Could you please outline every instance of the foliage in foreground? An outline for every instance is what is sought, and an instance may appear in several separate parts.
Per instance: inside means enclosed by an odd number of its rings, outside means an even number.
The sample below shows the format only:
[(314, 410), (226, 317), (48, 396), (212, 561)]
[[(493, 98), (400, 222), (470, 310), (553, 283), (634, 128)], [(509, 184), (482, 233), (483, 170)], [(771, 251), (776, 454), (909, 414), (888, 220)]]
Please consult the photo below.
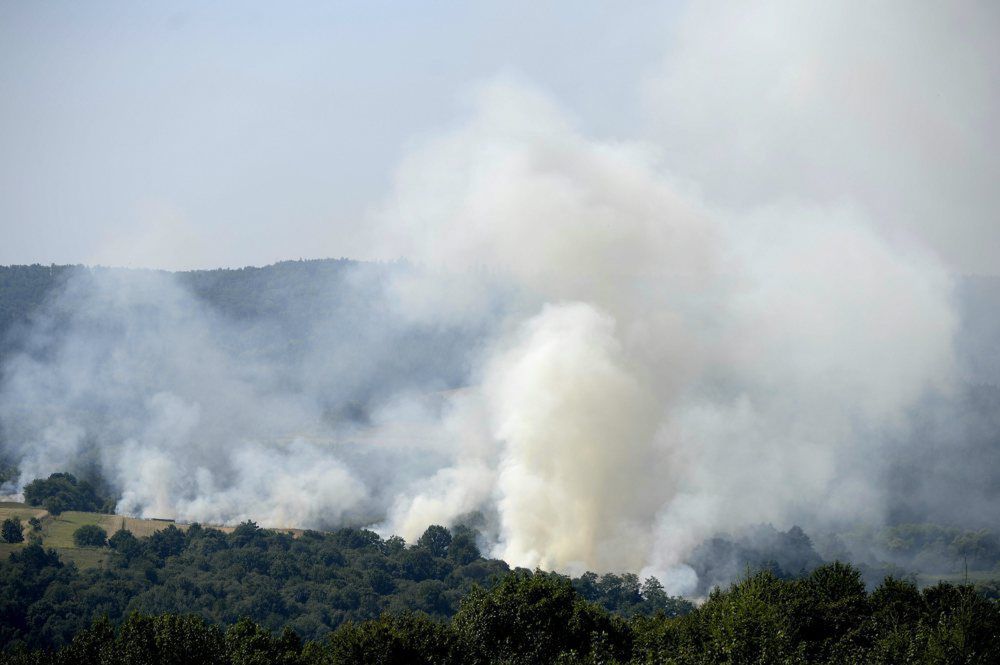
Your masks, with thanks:
[(764, 571), (713, 593), (701, 607), (684, 616), (637, 616), (627, 620), (583, 599), (565, 577), (541, 573), (514, 572), (491, 589), (475, 588), (462, 602), (460, 610), (450, 622), (437, 621), (421, 614), (384, 615), (376, 620), (344, 624), (324, 640), (304, 643), (288, 628), (275, 634), (244, 618), (224, 629), (193, 615), (130, 615), (117, 627), (104, 618), (76, 634), (70, 643), (57, 651), (9, 652), (2, 662), (19, 665), (47, 663), (155, 664), (192, 663), (378, 664), (483, 663), (531, 664), (554, 663), (1000, 663), (1000, 607), (968, 587), (943, 584), (920, 591), (910, 583), (888, 578), (873, 593), (866, 593), (858, 570), (836, 562), (821, 567), (804, 579), (787, 581)]
[[(67, 645), (74, 635), (105, 614), (115, 624), (135, 612), (151, 615), (193, 613), (214, 625), (229, 626), (245, 616), (272, 633), (289, 627), (305, 640), (320, 640), (346, 622), (358, 623), (390, 613), (418, 612), (441, 621), (456, 615), (460, 602), (475, 586), (490, 587), (511, 572), (505, 562), (481, 558), (472, 529), (432, 526), (410, 547), (399, 537), (384, 539), (371, 531), (347, 528), (330, 533), (307, 531), (298, 536), (259, 528), (248, 521), (229, 533), (192, 524), (185, 532), (172, 525), (142, 540), (121, 529), (106, 541), (111, 550), (107, 567), (81, 570), (63, 562), (55, 552), (33, 544), (13, 553), (7, 561), (0, 561), (0, 651), (20, 643), (29, 648), (58, 648)], [(686, 600), (668, 597), (653, 577), (641, 584), (637, 575), (587, 574), (570, 582), (577, 595), (623, 616), (661, 612), (678, 615), (691, 607)], [(78, 528), (75, 539), (80, 546), (97, 547), (104, 544), (104, 530), (90, 526)]]

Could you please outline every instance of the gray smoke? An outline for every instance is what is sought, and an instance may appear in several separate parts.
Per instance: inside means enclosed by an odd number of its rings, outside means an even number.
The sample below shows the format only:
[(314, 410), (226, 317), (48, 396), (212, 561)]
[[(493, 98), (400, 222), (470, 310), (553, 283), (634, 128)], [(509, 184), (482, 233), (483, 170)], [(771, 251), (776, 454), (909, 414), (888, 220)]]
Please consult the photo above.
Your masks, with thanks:
[[(675, 184), (647, 146), (592, 140), (580, 134), (549, 99), (516, 83), (500, 82), (483, 89), (468, 123), (429, 142), (402, 167), (390, 213), (408, 231), (406, 252), (431, 264), (465, 269), (480, 265), (518, 285), (519, 301), (483, 366), (474, 408), (486, 419), (487, 457), (467, 466), (496, 468), (493, 499), (500, 526), (496, 553), (518, 564), (569, 569), (647, 568), (683, 585), (686, 554), (713, 531), (758, 521), (882, 519), (885, 502), (878, 484), (882, 444), (889, 433), (903, 426), (907, 409), (928, 392), (948, 392), (953, 378), (951, 284), (943, 267), (920, 248), (886, 241), (858, 209), (783, 203), (738, 212), (710, 207)], [(432, 482), (415, 500), (416, 505), (446, 490)], [(411, 521), (403, 505), (399, 523)], [(469, 507), (451, 506), (454, 515)]]
[[(436, 406), (424, 396), (447, 386), (461, 353), (431, 361), (429, 343), (414, 326), (400, 324), (387, 311), (376, 276), (391, 274), (393, 269), (346, 264), (330, 275), (296, 272), (295, 302), (274, 304), (275, 311), (251, 317), (226, 314), (193, 293), (183, 276), (161, 272), (78, 268), (24, 331), (21, 351), (6, 360), (0, 392), (0, 418), (9, 450), (21, 470), (20, 485), (58, 470), (96, 470), (120, 492), (119, 513), (226, 524), (253, 518), (266, 525), (332, 526), (378, 520), (396, 485), (438, 463), (432, 437), (415, 443), (393, 441), (373, 447), (362, 431), (368, 411), (391, 414), (397, 427), (414, 431), (409, 421), (426, 419)], [(404, 336), (411, 348), (399, 351)], [(415, 390), (421, 399), (406, 397)]]
[[(388, 198), (373, 215), (372, 253), (413, 260), (416, 267), (370, 270), (361, 265), (318, 281), (302, 305), (251, 321), (206, 307), (179, 278), (156, 272), (82, 271), (35, 320), (28, 349), (4, 367), (0, 414), (25, 480), (74, 464), (95, 464), (122, 494), (119, 512), (228, 523), (250, 518), (275, 527), (368, 524), (411, 540), (431, 523), (453, 524), (476, 510), (486, 516), (492, 553), (515, 564), (571, 571), (629, 569), (659, 575), (672, 593), (696, 589), (696, 572), (684, 563), (699, 543), (718, 532), (761, 522), (830, 526), (886, 520), (892, 508), (885, 476), (912, 440), (912, 411), (926, 400), (950, 400), (961, 374), (953, 346), (959, 326), (949, 268), (961, 254), (984, 266), (994, 255), (971, 240), (995, 205), (996, 154), (987, 120), (995, 106), (994, 10), (970, 5), (935, 9), (831, 5), (816, 13), (779, 1), (748, 10), (712, 4), (691, 7), (662, 67), (650, 75), (646, 92), (654, 119), (646, 136), (627, 141), (587, 135), (557, 101), (518, 79), (498, 78), (474, 90), (464, 119), (418, 142), (403, 158)], [(371, 306), (325, 302), (346, 293)]]

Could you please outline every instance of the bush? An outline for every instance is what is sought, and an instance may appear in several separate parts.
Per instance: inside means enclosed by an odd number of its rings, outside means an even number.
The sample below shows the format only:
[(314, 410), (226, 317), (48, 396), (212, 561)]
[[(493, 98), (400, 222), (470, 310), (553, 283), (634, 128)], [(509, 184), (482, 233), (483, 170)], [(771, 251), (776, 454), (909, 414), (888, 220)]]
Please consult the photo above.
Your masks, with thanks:
[(78, 528), (73, 535), (73, 540), (77, 547), (103, 547), (107, 545), (107, 534), (104, 529), (95, 525), (85, 525)]
[(112, 549), (121, 554), (127, 559), (131, 559), (141, 553), (142, 549), (142, 545), (138, 539), (128, 530), (122, 528), (115, 532), (108, 540), (108, 544)]
[(91, 484), (86, 481), (80, 481), (70, 473), (54, 473), (46, 479), (36, 479), (26, 485), (23, 491), (26, 503), (35, 506), (41, 506), (54, 515), (71, 510), (97, 512), (112, 512), (114, 501), (99, 494)]
[(4, 542), (11, 543), (24, 542), (23, 529), (19, 519), (14, 518), (10, 518), (4, 520), (0, 529), (0, 535)]

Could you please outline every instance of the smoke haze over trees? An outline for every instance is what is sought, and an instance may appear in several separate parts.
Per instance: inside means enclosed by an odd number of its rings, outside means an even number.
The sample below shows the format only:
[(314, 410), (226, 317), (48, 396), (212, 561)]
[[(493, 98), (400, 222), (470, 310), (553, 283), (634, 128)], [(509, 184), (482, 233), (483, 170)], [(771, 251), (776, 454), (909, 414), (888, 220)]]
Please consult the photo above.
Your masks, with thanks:
[[(701, 594), (739, 573), (737, 563), (778, 547), (788, 568), (812, 568), (831, 551), (862, 560), (916, 562), (909, 547), (884, 547), (883, 528), (911, 528), (895, 536), (935, 551), (935, 566), (979, 529), (997, 529), (1000, 297), (996, 271), (998, 14), (994, 6), (964, 1), (934, 8), (831, 2), (814, 10), (783, 0), (744, 6), (692, 2), (655, 14), (671, 28), (653, 37), (638, 25), (647, 10), (607, 24), (632, 28), (657, 47), (628, 52), (629, 72), (572, 66), (574, 85), (553, 84), (507, 62), (461, 76), (463, 92), (456, 112), (420, 116), (379, 174), (380, 191), (321, 234), (277, 232), (286, 212), (294, 228), (315, 228), (382, 137), (371, 133), (366, 147), (309, 158), (311, 169), (288, 157), (288, 144), (306, 154), (327, 134), (347, 137), (367, 118), (321, 124), (284, 50), (262, 64), (244, 31), (260, 25), (259, 13), (232, 27), (247, 63), (216, 54), (211, 68), (176, 46), (186, 38), (204, 46), (219, 11), (153, 17), (159, 39), (136, 61), (133, 41), (98, 40), (103, 28), (81, 25), (66, 33), (74, 45), (81, 36), (109, 50), (73, 49), (74, 95), (100, 109), (91, 135), (68, 121), (33, 74), (65, 59), (43, 14), (4, 8), (0, 78), (22, 93), (0, 108), (0, 120), (11, 123), (0, 150), (6, 247), (34, 247), (39, 226), (89, 219), (79, 262), (147, 266), (233, 265), (230, 253), (205, 249), (247, 243), (364, 260), (285, 261), (262, 267), (181, 272), (80, 266), (14, 266), (0, 270), (0, 469), (4, 494), (30, 499), (52, 473), (69, 473), (49, 495), (53, 512), (112, 496), (115, 512), (225, 525), (366, 527), (413, 542), (430, 526), (476, 522), (482, 551), (509, 564), (580, 575), (589, 569), (658, 578), (669, 593)], [(288, 23), (268, 22), (267, 43), (311, 44), (310, 77), (331, 60), (322, 46), (331, 23), (294, 13)], [(135, 92), (119, 100), (109, 92), (147, 90), (142, 62), (177, 91), (167, 119)], [(598, 123), (567, 87), (591, 90), (618, 123)], [(152, 210), (155, 221), (132, 228), (119, 199)], [(235, 149), (252, 142), (261, 151), (235, 181)], [(250, 97), (261, 105), (236, 101), (248, 81), (273, 81)], [(147, 149), (159, 118), (174, 142)], [(376, 59), (345, 58), (358, 81)], [(377, 99), (374, 115), (409, 115)], [(136, 29), (149, 29), (147, 10), (136, 9)], [(309, 173), (336, 168), (342, 181)], [(52, 158), (62, 144), (77, 159)]]
[[(325, 527), (368, 524), (415, 539), (427, 525), (398, 519), (401, 504), (430, 514), (449, 509), (454, 518), (479, 510), (486, 549), (501, 547), (501, 510), (488, 495), (492, 474), (485, 461), (472, 477), (484, 487), (451, 486), (449, 497), (416, 493), (432, 482), (464, 481), (472, 463), (482, 450), (448, 450), (447, 428), (469, 427), (455, 417), (477, 372), (474, 361), (491, 334), (489, 326), (420, 324), (392, 307), (393, 290), (420, 273), (410, 265), (324, 261), (286, 263), (266, 268), (170, 274), (106, 269), (28, 267), (0, 269), (5, 285), (2, 301), (14, 312), (4, 338), (3, 454), (8, 464), (18, 466), (22, 483), (65, 468), (111, 485), (111, 505), (123, 513), (228, 523), (254, 518), (273, 526)], [(883, 470), (886, 512), (869, 524), (935, 522), (973, 529), (990, 526), (998, 466), (982, 463), (996, 454), (996, 388), (969, 381), (949, 397), (929, 397), (905, 417), (915, 424), (878, 443), (892, 456)], [(679, 583), (658, 571), (674, 592), (703, 593), (740, 575), (748, 561), (765, 568), (785, 557), (782, 569), (794, 575), (824, 560), (813, 549), (759, 535), (736, 546), (711, 537), (765, 520), (791, 527), (793, 512), (785, 511), (751, 521), (708, 524), (679, 558), (694, 574)], [(937, 564), (896, 555), (869, 538), (840, 544), (824, 554), (874, 564), (873, 580), (892, 562), (904, 571), (953, 569), (959, 555), (946, 548), (959, 532), (945, 537)], [(977, 298), (959, 299), (958, 355), (980, 372), (976, 340), (988, 339), (994, 320), (980, 305), (994, 295), (981, 279), (959, 281), (959, 294), (972, 283)], [(25, 498), (41, 505), (60, 496), (69, 509), (100, 510), (104, 500), (69, 475), (25, 484)], [(858, 524), (800, 513), (794, 517), (814, 536)], [(591, 568), (637, 571), (649, 562), (593, 560)], [(83, 488), (84, 505), (62, 490)], [(611, 445), (608, 466), (623, 449)], [(961, 504), (946, 501), (961, 489)], [(501, 310), (511, 295), (493, 300)], [(935, 467), (951, 473), (925, 473)]]

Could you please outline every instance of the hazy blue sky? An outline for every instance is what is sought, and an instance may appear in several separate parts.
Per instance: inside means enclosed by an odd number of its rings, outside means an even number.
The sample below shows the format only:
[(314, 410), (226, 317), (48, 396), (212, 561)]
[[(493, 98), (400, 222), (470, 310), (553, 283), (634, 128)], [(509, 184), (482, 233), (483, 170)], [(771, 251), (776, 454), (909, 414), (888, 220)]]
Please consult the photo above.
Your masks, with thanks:
[(587, 128), (615, 134), (633, 122), (638, 77), (658, 59), (671, 8), (660, 3), (530, 2), (482, 2), (14, 2), (0, 4), (0, 262), (90, 262), (177, 267), (251, 264), (298, 257), (335, 256), (357, 250), (347, 238), (364, 219), (364, 211), (383, 197), (394, 165), (409, 140), (449, 123), (459, 110), (458, 97), (476, 81), (508, 71), (527, 77), (567, 102)]
[(662, 168), (692, 184), (713, 205), (747, 210), (789, 199), (862, 209), (890, 234), (916, 238), (960, 272), (995, 272), (1000, 254), (998, 100), (1000, 12), (995, 3), (968, 1), (944, 4), (766, 1), (752, 3), (563, 1), (443, 2), (60, 2), (0, 0), (0, 263), (77, 262), (177, 268), (261, 264), (289, 258), (372, 254), (373, 244), (356, 240), (392, 189), (393, 172), (415, 141), (461, 124), (469, 111), (462, 101), (477, 84), (505, 75), (543, 93), (591, 140), (640, 140), (659, 151)]

